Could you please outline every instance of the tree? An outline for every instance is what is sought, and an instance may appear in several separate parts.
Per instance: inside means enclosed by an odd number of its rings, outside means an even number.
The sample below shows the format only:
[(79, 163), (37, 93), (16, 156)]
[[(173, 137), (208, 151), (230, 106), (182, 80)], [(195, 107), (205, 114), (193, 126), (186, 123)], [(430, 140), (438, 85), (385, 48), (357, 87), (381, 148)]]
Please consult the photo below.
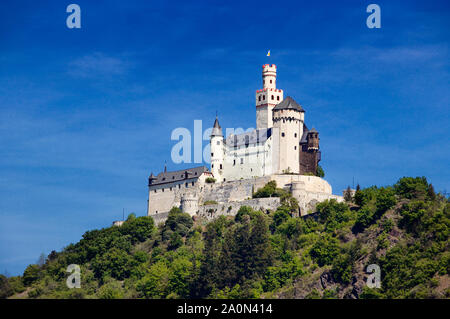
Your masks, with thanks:
[(257, 191), (254, 195), (253, 193), (253, 198), (260, 198), (271, 197), (275, 195), (277, 198), (276, 194), (277, 186), (276, 181), (272, 181), (274, 180), (270, 181), (263, 187), (257, 190)]
[(41, 253), (40, 257), (38, 259), (37, 264), (39, 267), (43, 267), (46, 262), (47, 259), (45, 253)]
[(137, 242), (142, 242), (149, 238), (152, 233), (154, 229), (154, 222), (152, 218), (147, 216), (143, 216), (136, 218), (128, 218), (126, 222), (119, 228), (120, 232), (124, 235), (129, 235), (133, 244)]
[(316, 174), (316, 176), (323, 178), (325, 175), (325, 173), (323, 169), (319, 164), (317, 167)]
[(40, 269), (39, 265), (33, 264), (31, 265), (29, 265), (25, 270), (22, 279), (25, 286), (29, 286), (33, 283), (39, 279)]
[(414, 177), (416, 178), (408, 177), (403, 177), (394, 185), (394, 189), (396, 194), (402, 197), (409, 199), (417, 198), (418, 199), (424, 199), (427, 193), (428, 185), (427, 181), (425, 177)]
[(3, 275), (0, 275), (0, 299), (5, 299), (12, 295), (14, 292), (14, 291), (10, 285), (7, 277)]

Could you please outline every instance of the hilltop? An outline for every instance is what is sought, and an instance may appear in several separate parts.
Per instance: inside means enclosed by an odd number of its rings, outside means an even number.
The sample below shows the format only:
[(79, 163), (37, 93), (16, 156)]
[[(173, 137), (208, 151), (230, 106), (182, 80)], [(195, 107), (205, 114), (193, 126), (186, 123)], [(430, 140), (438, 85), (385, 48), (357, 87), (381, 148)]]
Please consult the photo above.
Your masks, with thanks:
[[(116, 226), (86, 232), (78, 243), (71, 244), (60, 252), (53, 251), (41, 264), (29, 265), (22, 276), (8, 278), (0, 276), (0, 298), (409, 298), (450, 298), (450, 254), (449, 250), (450, 206), (448, 199), (435, 191), (424, 177), (403, 177), (394, 186), (361, 188), (343, 204), (330, 199), (317, 205), (316, 213), (303, 217), (293, 217), (298, 209), (298, 202), (287, 192), (270, 183), (255, 193), (255, 197), (279, 196), (281, 204), (275, 211), (260, 212), (244, 206), (232, 217), (221, 217), (209, 222), (200, 218), (194, 219), (174, 207), (164, 224), (157, 226), (151, 217), (137, 217), (131, 214), (121, 228)], [(70, 289), (66, 287), (67, 267), (70, 263), (81, 266), (81, 289)], [(378, 264), (381, 269), (381, 288), (367, 288), (365, 268), (370, 264)]]

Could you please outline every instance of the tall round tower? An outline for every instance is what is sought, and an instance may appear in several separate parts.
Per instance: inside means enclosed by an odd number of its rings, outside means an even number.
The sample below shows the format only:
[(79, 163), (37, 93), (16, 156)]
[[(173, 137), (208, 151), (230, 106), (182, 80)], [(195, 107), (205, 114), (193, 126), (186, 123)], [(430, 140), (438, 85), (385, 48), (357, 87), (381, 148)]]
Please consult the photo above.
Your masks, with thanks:
[(276, 82), (277, 70), (276, 65), (272, 64), (266, 64), (262, 66), (262, 71), (263, 89), (257, 90), (256, 93), (256, 101), (257, 129), (262, 129), (269, 128), (273, 126), (272, 117), (272, 109), (279, 103), (283, 101), (283, 90), (276, 88)]
[(211, 171), (215, 178), (218, 182), (222, 182), (223, 178), (222, 174), (224, 161), (224, 139), (222, 131), (217, 116), (216, 117), (210, 139), (211, 161)]
[(277, 173), (291, 173), (300, 174), (299, 156), (300, 152), (299, 145), (303, 131), (299, 128), (303, 127), (304, 117), (304, 109), (294, 100), (289, 96), (273, 109), (273, 120), (274, 134), (277, 134), (279, 140), (277, 153), (273, 154), (278, 157), (278, 166)]

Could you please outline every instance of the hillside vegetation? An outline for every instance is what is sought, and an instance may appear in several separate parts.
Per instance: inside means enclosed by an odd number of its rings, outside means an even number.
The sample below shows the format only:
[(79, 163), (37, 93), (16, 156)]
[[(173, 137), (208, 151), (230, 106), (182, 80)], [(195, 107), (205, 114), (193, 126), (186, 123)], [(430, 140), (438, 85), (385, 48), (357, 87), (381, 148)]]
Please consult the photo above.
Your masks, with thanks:
[[(0, 298), (250, 298), (450, 298), (450, 256), (449, 247), (450, 207), (448, 199), (436, 193), (426, 178), (401, 178), (395, 185), (387, 187), (370, 187), (359, 191), (345, 203), (326, 201), (317, 205), (317, 213), (304, 217), (294, 217), (299, 205), (289, 194), (270, 183), (256, 193), (255, 197), (279, 196), (282, 204), (275, 212), (260, 212), (244, 206), (235, 217), (220, 217), (209, 223), (200, 219), (193, 219), (176, 208), (172, 209), (164, 225), (155, 226), (152, 218), (129, 216), (124, 225), (86, 232), (78, 243), (69, 245), (61, 252), (53, 252), (39, 265), (29, 265), (21, 277), (0, 277)], [(67, 267), (70, 263), (81, 266), (81, 288), (70, 289), (66, 287)], [(368, 289), (366, 268), (371, 263), (381, 267), (381, 288)]]

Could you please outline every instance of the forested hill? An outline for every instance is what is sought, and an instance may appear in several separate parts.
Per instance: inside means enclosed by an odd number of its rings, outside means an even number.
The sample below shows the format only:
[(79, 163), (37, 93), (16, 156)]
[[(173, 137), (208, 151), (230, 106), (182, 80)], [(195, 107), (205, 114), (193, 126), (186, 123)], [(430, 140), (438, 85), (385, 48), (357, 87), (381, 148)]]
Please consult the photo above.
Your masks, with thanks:
[[(78, 243), (69, 245), (61, 252), (52, 252), (41, 264), (29, 265), (21, 277), (0, 277), (0, 298), (11, 298), (450, 298), (450, 257), (449, 246), (450, 208), (448, 199), (437, 193), (425, 178), (402, 178), (395, 185), (387, 187), (372, 187), (360, 190), (344, 204), (329, 200), (318, 205), (316, 214), (305, 217), (291, 217), (298, 209), (297, 202), (289, 194), (270, 183), (256, 193), (255, 197), (280, 196), (282, 204), (275, 212), (259, 212), (243, 206), (235, 217), (221, 217), (209, 223), (200, 219), (194, 220), (174, 207), (165, 223), (157, 228), (150, 217), (136, 217), (131, 214), (122, 226), (86, 232)], [(368, 288), (366, 284), (366, 266), (376, 263), (381, 269), (381, 288)], [(68, 289), (65, 283), (69, 275), (66, 271), (69, 264), (78, 264), (81, 268), (81, 288)]]

